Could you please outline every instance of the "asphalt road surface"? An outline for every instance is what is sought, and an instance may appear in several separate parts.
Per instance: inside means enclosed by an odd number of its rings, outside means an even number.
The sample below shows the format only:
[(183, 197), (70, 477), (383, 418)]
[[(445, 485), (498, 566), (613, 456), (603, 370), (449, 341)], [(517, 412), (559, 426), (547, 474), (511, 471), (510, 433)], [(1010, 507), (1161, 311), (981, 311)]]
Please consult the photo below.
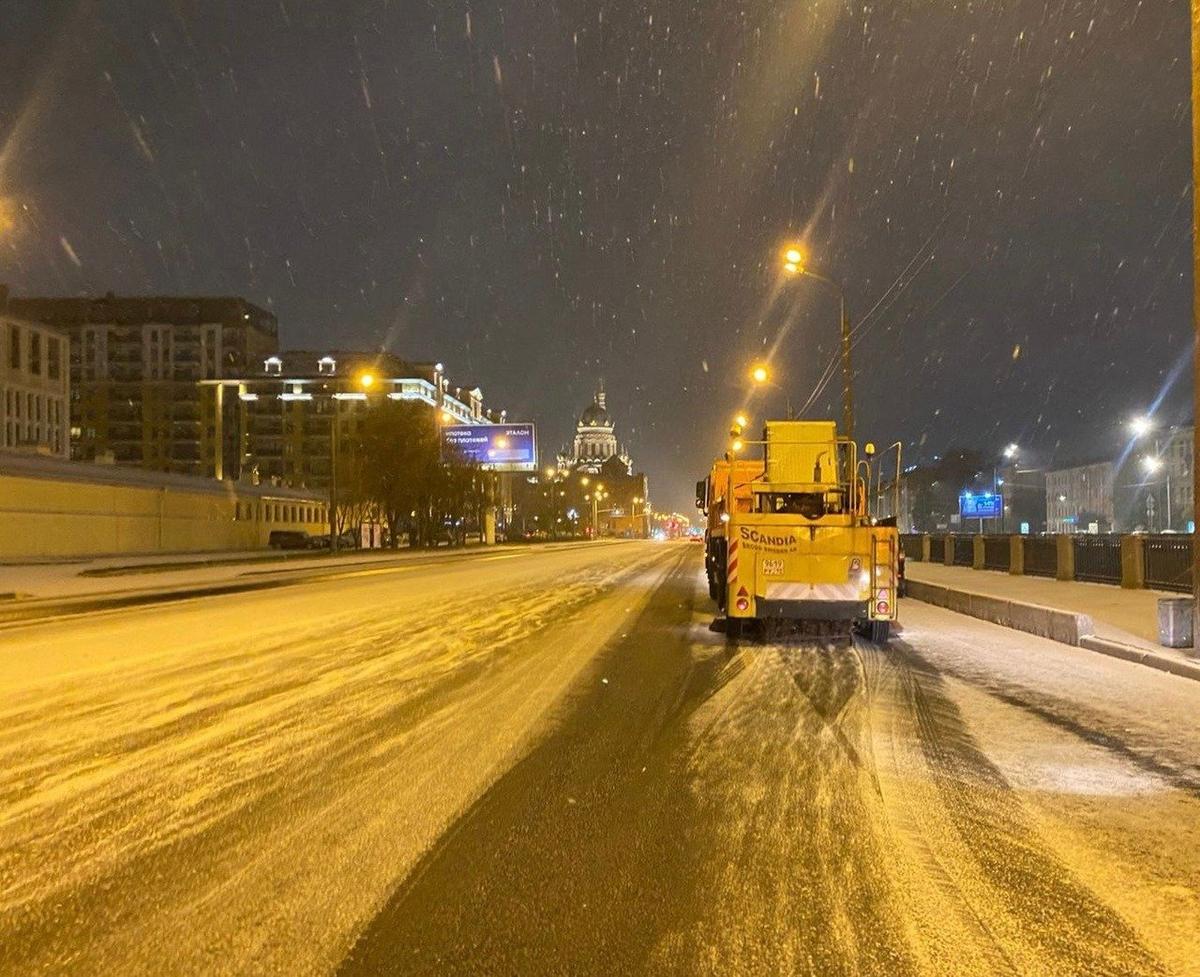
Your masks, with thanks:
[(0, 974), (173, 975), (1047, 974), (1200, 974), (1200, 684), (1023, 635), (909, 601), (903, 606), (904, 632), (885, 649), (787, 640), (729, 642), (712, 631), (697, 545), (632, 543), (473, 553), (470, 557), (304, 576), (276, 590), (187, 601), (0, 630)]

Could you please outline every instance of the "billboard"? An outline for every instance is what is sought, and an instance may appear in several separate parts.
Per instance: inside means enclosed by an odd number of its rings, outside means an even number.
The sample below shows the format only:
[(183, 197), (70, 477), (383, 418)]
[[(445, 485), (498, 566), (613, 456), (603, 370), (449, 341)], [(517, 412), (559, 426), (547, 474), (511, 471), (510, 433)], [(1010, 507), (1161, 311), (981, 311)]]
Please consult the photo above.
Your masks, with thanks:
[(448, 425), (442, 428), (442, 452), (444, 457), (456, 456), (494, 471), (535, 471), (537, 467), (535, 428), (531, 422), (508, 424)]
[(972, 518), (1002, 518), (1004, 513), (1003, 495), (991, 492), (975, 493), (964, 491), (959, 498), (960, 515), (963, 519)]

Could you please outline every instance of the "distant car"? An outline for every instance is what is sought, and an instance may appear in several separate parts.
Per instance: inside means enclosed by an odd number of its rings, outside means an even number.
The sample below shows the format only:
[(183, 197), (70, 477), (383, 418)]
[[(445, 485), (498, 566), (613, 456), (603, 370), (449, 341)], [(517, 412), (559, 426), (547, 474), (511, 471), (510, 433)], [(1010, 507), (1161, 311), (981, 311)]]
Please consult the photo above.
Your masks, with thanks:
[[(339, 535), (338, 540), (339, 549), (346, 549), (357, 548), (360, 544), (359, 535), (348, 529)], [(308, 547), (314, 549), (330, 549), (331, 534), (324, 534), (308, 537)]]
[(274, 530), (269, 533), (268, 543), (271, 548), (284, 550), (297, 549), (305, 549), (311, 547), (311, 538), (305, 530)]

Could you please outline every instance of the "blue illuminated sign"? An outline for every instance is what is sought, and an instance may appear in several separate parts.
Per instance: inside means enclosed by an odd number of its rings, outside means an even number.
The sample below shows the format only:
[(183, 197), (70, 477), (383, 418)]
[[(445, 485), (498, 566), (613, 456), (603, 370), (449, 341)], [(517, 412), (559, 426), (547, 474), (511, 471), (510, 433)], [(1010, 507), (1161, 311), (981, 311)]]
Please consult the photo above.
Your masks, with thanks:
[(475, 463), (486, 469), (498, 471), (536, 471), (537, 464), (535, 426), (531, 423), (490, 425), (448, 425), (442, 428), (443, 457), (455, 456), (465, 461)]
[(972, 518), (1003, 518), (1003, 498), (1001, 494), (989, 492), (975, 493), (964, 491), (959, 497), (960, 515), (963, 519)]

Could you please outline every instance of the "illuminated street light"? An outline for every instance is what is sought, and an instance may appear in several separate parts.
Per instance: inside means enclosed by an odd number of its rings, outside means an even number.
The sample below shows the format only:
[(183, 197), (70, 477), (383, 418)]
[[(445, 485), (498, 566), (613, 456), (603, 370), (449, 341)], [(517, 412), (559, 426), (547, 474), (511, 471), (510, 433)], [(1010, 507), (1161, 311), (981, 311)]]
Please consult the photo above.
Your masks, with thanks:
[(748, 420), (745, 414), (738, 414), (735, 418), (735, 424), (740, 428), (745, 428), (748, 424)]
[(769, 373), (764, 366), (760, 365), (752, 369), (751, 376), (754, 382), (761, 384), (767, 382)]
[(1020, 450), (1018, 444), (1012, 443), (1005, 448), (1003, 453), (1005, 458), (1012, 459), (1016, 457)]
[(364, 389), (368, 389), (373, 386), (375, 382), (375, 376), (368, 372), (360, 375), (359, 380), (360, 386)]
[(581, 476), (580, 481), (581, 486), (587, 486), (591, 480), (586, 476)]
[(441, 418), (444, 423), (452, 423), (454, 420), (454, 416), (447, 411), (442, 411)]
[(1142, 437), (1149, 433), (1154, 427), (1154, 422), (1149, 416), (1143, 415), (1133, 419), (1129, 425), (1130, 430), (1135, 437)]
[(546, 478), (553, 478), (555, 474), (556, 470), (553, 466), (548, 466), (545, 470)]
[(1142, 466), (1146, 472), (1152, 474), (1157, 472), (1163, 467), (1163, 462), (1161, 458), (1150, 456), (1145, 456), (1142, 460)]
[(743, 441), (739, 438), (732, 441), (731, 448), (732, 452), (736, 453), (742, 450), (744, 446)]
[(805, 263), (805, 257), (803, 252), (798, 247), (792, 246), (784, 251), (785, 265), (794, 266), (794, 270), (798, 270)]

